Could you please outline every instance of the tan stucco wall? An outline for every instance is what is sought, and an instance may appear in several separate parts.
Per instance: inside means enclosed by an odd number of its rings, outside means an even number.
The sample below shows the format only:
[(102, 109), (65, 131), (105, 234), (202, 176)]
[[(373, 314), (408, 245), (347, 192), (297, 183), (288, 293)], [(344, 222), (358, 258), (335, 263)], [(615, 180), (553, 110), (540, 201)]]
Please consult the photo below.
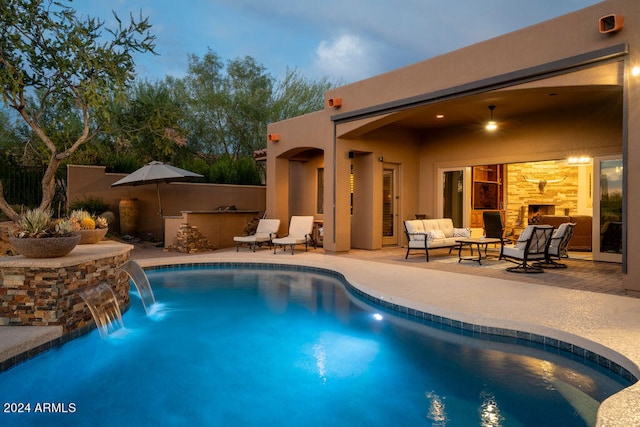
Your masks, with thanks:
[[(69, 204), (89, 197), (102, 199), (110, 205), (110, 209), (116, 216), (116, 226), (119, 224), (118, 210), (120, 198), (138, 198), (139, 218), (137, 223), (138, 233), (142, 238), (150, 234), (161, 240), (163, 233), (162, 219), (158, 212), (158, 198), (156, 185), (127, 186), (110, 188), (111, 184), (127, 175), (121, 174), (105, 173), (105, 166), (68, 165), (67, 170), (67, 195)], [(261, 186), (245, 186), (195, 183), (172, 183), (159, 185), (163, 212), (163, 216), (175, 216), (186, 210), (212, 210), (220, 206), (233, 205), (242, 210), (249, 210), (264, 211), (266, 204), (266, 188)]]

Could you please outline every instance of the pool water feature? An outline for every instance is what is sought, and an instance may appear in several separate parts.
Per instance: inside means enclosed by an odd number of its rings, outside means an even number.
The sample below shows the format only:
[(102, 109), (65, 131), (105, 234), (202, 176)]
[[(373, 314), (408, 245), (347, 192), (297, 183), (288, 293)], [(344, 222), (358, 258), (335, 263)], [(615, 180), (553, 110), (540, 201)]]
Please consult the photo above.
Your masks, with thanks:
[(81, 290), (79, 293), (82, 299), (89, 308), (94, 320), (99, 333), (102, 338), (106, 338), (109, 334), (114, 333), (124, 327), (120, 308), (116, 297), (112, 289), (108, 283), (104, 282), (95, 286)]
[(155, 309), (155, 303), (156, 305), (155, 297), (147, 276), (139, 264), (136, 261), (130, 260), (117, 267), (128, 274), (137, 291), (146, 313), (151, 314)]
[[(32, 412), (0, 413), (1, 426), (63, 425), (114, 426), (131, 425), (275, 425), (282, 426), (321, 425), (344, 426), (362, 425), (431, 426), (586, 426), (595, 424), (595, 411), (602, 400), (630, 384), (603, 368), (533, 346), (525, 346), (509, 339), (484, 340), (428, 324), (373, 305), (351, 295), (337, 278), (310, 272), (207, 267), (154, 270), (147, 273), (157, 299), (163, 304), (163, 317), (145, 316), (142, 305), (134, 303), (124, 317), (125, 329), (102, 340), (95, 331), (0, 374), (0, 392), (3, 402), (30, 403)], [(52, 413), (34, 412), (35, 405), (47, 402), (72, 411)]]

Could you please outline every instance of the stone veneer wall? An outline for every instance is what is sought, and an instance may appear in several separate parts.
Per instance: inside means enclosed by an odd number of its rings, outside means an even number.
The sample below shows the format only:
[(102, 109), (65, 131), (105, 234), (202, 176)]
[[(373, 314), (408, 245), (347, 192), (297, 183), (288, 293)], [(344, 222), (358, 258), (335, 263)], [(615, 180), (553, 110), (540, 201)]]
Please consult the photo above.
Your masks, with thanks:
[[(68, 255), (55, 262), (50, 259), (43, 260), (35, 259), (28, 260), (23, 257), (0, 257), (0, 325), (15, 326), (25, 325), (34, 326), (42, 326), (59, 325), (63, 327), (63, 335), (82, 328), (93, 322), (91, 313), (79, 294), (79, 290), (105, 282), (110, 284), (118, 300), (122, 312), (129, 308), (129, 276), (124, 272), (116, 269), (130, 259), (131, 246), (114, 243), (105, 245), (79, 245)], [(90, 252), (85, 255), (81, 252), (85, 249)]]
[[(523, 228), (527, 226), (528, 216), (528, 205), (544, 204), (555, 205), (555, 215), (564, 215), (567, 208), (570, 215), (575, 215), (578, 211), (578, 197), (579, 189), (578, 168), (554, 161), (539, 162), (511, 164), (506, 166), (507, 198), (507, 227), (519, 226)], [(523, 177), (533, 180), (543, 179), (549, 181), (560, 179), (566, 176), (567, 177), (558, 183), (548, 182), (541, 193), (538, 184), (525, 181)]]

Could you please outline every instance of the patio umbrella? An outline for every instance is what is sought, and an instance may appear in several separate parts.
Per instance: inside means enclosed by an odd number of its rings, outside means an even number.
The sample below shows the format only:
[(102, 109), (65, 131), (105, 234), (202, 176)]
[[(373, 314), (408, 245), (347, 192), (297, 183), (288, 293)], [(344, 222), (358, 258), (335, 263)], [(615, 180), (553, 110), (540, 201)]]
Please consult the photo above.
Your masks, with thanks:
[(156, 184), (158, 197), (159, 213), (162, 217), (162, 209), (159, 184), (166, 183), (192, 180), (204, 176), (199, 174), (182, 169), (157, 161), (153, 161), (112, 184), (111, 187), (122, 186), (134, 186), (150, 184)]

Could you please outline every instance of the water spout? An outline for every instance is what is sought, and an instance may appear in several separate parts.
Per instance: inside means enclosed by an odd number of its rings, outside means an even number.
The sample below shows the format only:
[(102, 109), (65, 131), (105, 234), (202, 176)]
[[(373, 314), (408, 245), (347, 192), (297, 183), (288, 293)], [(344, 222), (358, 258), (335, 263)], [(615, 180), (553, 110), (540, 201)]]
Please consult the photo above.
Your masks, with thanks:
[(95, 321), (101, 337), (103, 338), (116, 331), (123, 328), (123, 323), (121, 313), (117, 299), (111, 287), (108, 283), (104, 282), (96, 286), (84, 289), (78, 293), (88, 306)]
[(141, 298), (143, 306), (147, 315), (154, 313), (156, 303), (154, 294), (151, 287), (148, 279), (144, 271), (136, 261), (130, 260), (121, 265), (118, 269), (125, 271), (129, 276), (133, 282)]

